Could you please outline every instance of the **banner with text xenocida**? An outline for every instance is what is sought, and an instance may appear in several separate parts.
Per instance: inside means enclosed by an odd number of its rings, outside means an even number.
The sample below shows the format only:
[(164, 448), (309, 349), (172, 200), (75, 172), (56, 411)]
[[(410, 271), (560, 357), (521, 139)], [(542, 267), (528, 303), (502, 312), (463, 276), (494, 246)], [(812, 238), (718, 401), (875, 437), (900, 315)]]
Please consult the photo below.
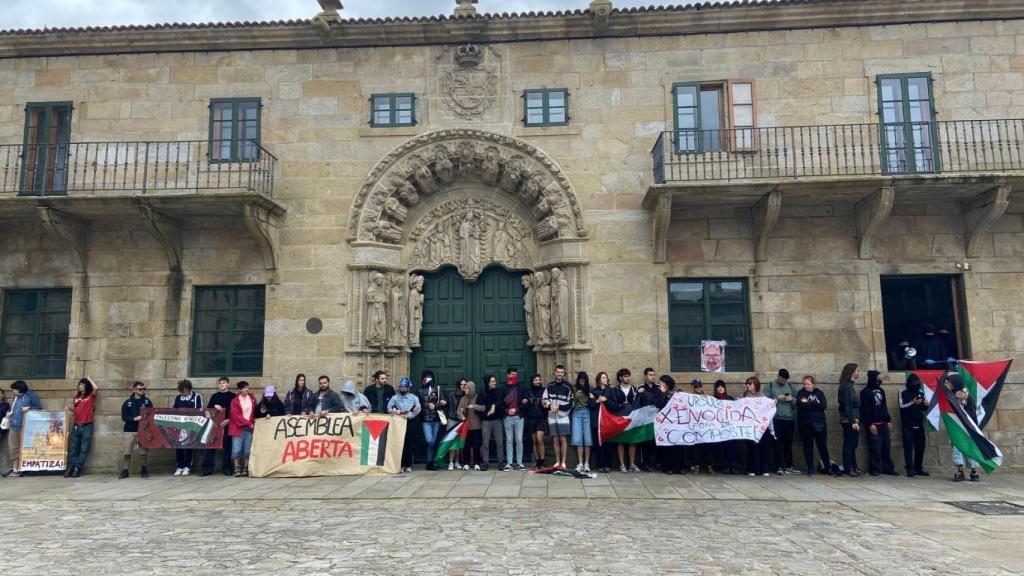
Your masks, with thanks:
[(263, 418), (256, 421), (249, 463), (250, 475), (256, 477), (292, 477), (357, 475), (379, 473), (399, 473), (407, 423), (404, 417), (377, 414), (331, 414), (323, 417), (291, 416)]
[(763, 435), (771, 429), (771, 423), (776, 411), (776, 401), (765, 397), (753, 397), (730, 401), (717, 399), (713, 397), (682, 392), (676, 392), (655, 419), (655, 438), (658, 446), (686, 446), (735, 440), (745, 440), (760, 441)]

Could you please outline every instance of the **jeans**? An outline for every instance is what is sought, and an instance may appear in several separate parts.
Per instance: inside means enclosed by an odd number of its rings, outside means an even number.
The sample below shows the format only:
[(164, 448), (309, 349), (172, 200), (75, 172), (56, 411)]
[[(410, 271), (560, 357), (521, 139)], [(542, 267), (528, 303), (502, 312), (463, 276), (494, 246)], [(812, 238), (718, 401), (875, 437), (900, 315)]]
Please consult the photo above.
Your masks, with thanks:
[(231, 457), (233, 460), (248, 459), (250, 454), (252, 441), (252, 429), (242, 429), (241, 435), (232, 437)]
[(925, 430), (923, 426), (916, 427), (904, 425), (902, 429), (904, 458), (907, 471), (916, 473), (923, 470), (923, 461), (925, 446)]
[(94, 425), (92, 422), (87, 424), (75, 424), (71, 434), (69, 451), (67, 459), (68, 468), (73, 467), (83, 468), (91, 447)]
[(422, 430), (426, 446), (426, 454), (428, 464), (433, 462), (435, 458), (437, 437), (440, 426), (440, 422), (435, 420), (436, 421), (428, 422), (424, 421), (422, 424)]
[(489, 463), (491, 459), (490, 447), (492, 436), (495, 442), (494, 444), (496, 452), (500, 452), (501, 448), (504, 444), (503, 423), (501, 420), (483, 420), (482, 425), (481, 464)]
[(889, 472), (894, 471), (895, 467), (894, 463), (891, 457), (891, 441), (889, 424), (882, 423), (877, 426), (877, 434), (871, 434), (869, 427), (866, 428), (866, 434), (869, 451), (869, 472)]
[[(226, 432), (225, 427), (222, 439), (222, 472), (227, 475), (231, 474), (233, 469), (231, 459), (232, 443), (232, 439)], [(216, 453), (217, 449), (206, 449), (204, 455), (202, 465), (202, 470), (203, 474), (213, 474)]]
[(803, 451), (808, 472), (815, 472), (814, 457), (814, 447), (817, 446), (819, 457), (827, 474), (830, 468), (830, 457), (827, 446), (827, 432), (823, 424), (820, 431), (816, 431), (813, 424), (800, 424), (799, 431), (803, 445)]
[(856, 454), (859, 441), (859, 433), (853, 429), (852, 423), (842, 423), (843, 437), (842, 453), (843, 465), (843, 472), (850, 473), (858, 469)]
[(590, 414), (588, 410), (584, 409), (576, 409), (571, 414), (571, 434), (570, 445), (575, 446), (591, 446), (593, 442), (591, 434)]
[(777, 435), (775, 443), (775, 464), (776, 468), (793, 468), (793, 461), (792, 448), (794, 437), (795, 425), (795, 421), (776, 418), (773, 421), (774, 429)]
[(973, 460), (967, 459), (966, 462), (964, 456), (955, 446), (952, 450), (952, 457), (954, 465), (962, 466), (966, 464), (968, 466), (972, 469), (976, 469), (979, 467), (977, 462)]
[[(524, 421), (522, 417), (516, 415), (504, 417), (504, 426), (503, 426), (505, 442), (506, 462), (511, 465), (513, 461), (520, 466), (523, 466), (524, 454), (523, 438), (524, 426)], [(516, 459), (513, 460), (514, 455)]]

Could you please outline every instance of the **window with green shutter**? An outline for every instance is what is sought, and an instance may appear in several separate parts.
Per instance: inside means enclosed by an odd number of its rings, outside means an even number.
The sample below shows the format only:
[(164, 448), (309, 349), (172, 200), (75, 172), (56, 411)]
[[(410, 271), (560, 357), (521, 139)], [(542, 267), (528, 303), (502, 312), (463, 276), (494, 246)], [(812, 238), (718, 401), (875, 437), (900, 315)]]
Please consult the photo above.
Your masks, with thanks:
[(568, 104), (569, 94), (568, 89), (558, 88), (556, 89), (532, 89), (523, 91), (524, 111), (523, 121), (525, 126), (531, 127), (562, 126), (569, 124)]
[(411, 126), (416, 125), (415, 110), (415, 95), (410, 93), (402, 94), (375, 94), (370, 97), (371, 108), (370, 127), (388, 127)]
[(191, 375), (196, 377), (230, 375), (262, 375), (264, 339), (265, 286), (215, 286), (195, 288), (191, 366)]
[(748, 287), (746, 279), (670, 279), (668, 283), (669, 311), (670, 363), (672, 371), (700, 371), (700, 349), (702, 340), (726, 340), (725, 369), (729, 371), (748, 371), (753, 370)]
[(917, 73), (877, 75), (877, 84), (879, 115), (881, 126), (881, 156), (883, 171), (888, 174), (923, 172), (939, 172), (941, 168), (936, 147), (937, 135), (931, 73)]
[(12, 290), (4, 292), (2, 326), (0, 330), (0, 378), (64, 378), (65, 374), (70, 322), (72, 290), (68, 289), (46, 289), (42, 290)]
[(261, 102), (260, 98), (219, 98), (210, 100), (210, 147), (209, 156), (211, 162), (247, 162), (258, 159), (258, 144), (260, 140)]

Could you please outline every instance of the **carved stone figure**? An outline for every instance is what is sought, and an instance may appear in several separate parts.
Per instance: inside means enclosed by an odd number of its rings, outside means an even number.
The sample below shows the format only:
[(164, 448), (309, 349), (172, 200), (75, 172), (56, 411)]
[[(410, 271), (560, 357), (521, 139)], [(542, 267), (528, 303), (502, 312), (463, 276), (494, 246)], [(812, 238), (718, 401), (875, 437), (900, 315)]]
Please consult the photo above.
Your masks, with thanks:
[(397, 244), (401, 243), (402, 233), (401, 229), (383, 217), (374, 222), (370, 222), (369, 227), (376, 239), (382, 242), (393, 244)]
[(410, 347), (418, 347), (421, 345), (420, 338), (420, 333), (422, 328), (424, 297), (423, 292), (424, 276), (414, 274), (410, 276), (409, 311), (410, 324), (409, 325), (409, 336), (408, 341)]
[(551, 296), (551, 329), (552, 339), (557, 343), (564, 343), (568, 341), (570, 321), (569, 289), (567, 280), (563, 271), (558, 268), (552, 268), (550, 288)]
[(524, 306), (525, 318), (528, 335), (527, 346), (534, 346), (537, 342), (534, 318), (534, 300), (535, 292), (533, 288), (533, 279), (532, 275), (528, 274), (521, 277), (521, 281), (525, 290), (524, 295)]
[(508, 193), (513, 194), (517, 191), (522, 175), (523, 167), (523, 162), (521, 157), (515, 156), (506, 164), (499, 180), (499, 186)]
[(458, 171), (461, 176), (465, 177), (474, 171), (476, 167), (476, 150), (472, 143), (468, 142), (461, 142), (458, 146)]
[(392, 175), (391, 182), (391, 189), (396, 196), (408, 206), (415, 206), (419, 201), (419, 196), (414, 186), (406, 180)]
[(520, 243), (521, 238), (517, 237), (510, 222), (498, 219), (496, 227), (493, 235), (493, 259), (498, 262), (503, 264), (507, 267), (514, 267), (518, 262), (523, 249)]
[(482, 165), (482, 175), (481, 173), (482, 182), (487, 185), (494, 185), (498, 179), (500, 157), (498, 149), (492, 146), (485, 149), (484, 159)]
[(547, 272), (543, 271), (539, 271), (534, 274), (534, 287), (535, 293), (533, 298), (535, 325), (535, 339), (538, 345), (547, 345), (551, 343), (551, 292)]
[(558, 223), (557, 218), (553, 215), (549, 215), (538, 222), (534, 229), (538, 240), (546, 240), (554, 237), (558, 235)]
[(367, 312), (367, 330), (366, 343), (371, 346), (383, 346), (386, 341), (387, 323), (387, 316), (386, 309), (389, 298), (388, 289), (386, 285), (386, 278), (382, 273), (375, 271), (370, 274), (370, 279), (366, 294)]
[(539, 221), (552, 212), (553, 207), (551, 203), (551, 199), (547, 196), (541, 195), (537, 200), (531, 210), (533, 216), (535, 220)]
[(425, 161), (419, 155), (415, 155), (412, 159), (414, 166), (413, 176), (421, 191), (427, 194), (432, 194), (438, 190), (438, 185), (434, 175)]
[(474, 211), (469, 211), (459, 225), (458, 231), (459, 241), (459, 268), (463, 275), (471, 278), (478, 275), (483, 266), (483, 230), (480, 215)]
[(385, 200), (383, 208), (384, 212), (399, 222), (403, 222), (406, 220), (408, 213), (408, 208), (403, 205), (396, 197), (389, 197)]
[(527, 202), (533, 202), (543, 188), (541, 177), (533, 173), (531, 173), (525, 176), (519, 189), (519, 196)]
[(403, 274), (396, 274), (391, 277), (390, 298), (391, 327), (389, 333), (389, 344), (393, 346), (404, 346), (406, 337), (408, 330), (408, 323), (407, 310), (405, 304), (405, 286), (407, 279)]
[(454, 166), (449, 157), (449, 151), (445, 146), (439, 145), (434, 148), (434, 171), (441, 180), (446, 183), (451, 183), (455, 178), (455, 171)]

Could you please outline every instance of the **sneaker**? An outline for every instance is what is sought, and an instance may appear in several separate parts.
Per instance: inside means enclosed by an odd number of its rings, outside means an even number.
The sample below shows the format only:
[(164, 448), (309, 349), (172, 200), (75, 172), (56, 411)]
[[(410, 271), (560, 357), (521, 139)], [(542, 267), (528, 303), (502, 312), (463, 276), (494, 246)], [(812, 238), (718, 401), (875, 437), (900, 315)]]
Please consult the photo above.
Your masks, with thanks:
[(778, 468), (776, 471), (776, 475), (783, 475), (786, 473), (784, 469), (782, 468)]
[(962, 471), (958, 471), (954, 474), (953, 481), (954, 482), (962, 482), (964, 479), (964, 474)]
[(800, 471), (794, 467), (790, 466), (792, 467), (785, 468), (787, 469), (785, 470), (787, 474), (792, 474), (796, 475), (800, 474)]
[(120, 473), (118, 477), (118, 479), (125, 479), (129, 478), (129, 472), (127, 469), (123, 469)]
[(73, 469), (71, 477), (74, 478), (78, 478), (81, 476), (82, 472), (82, 468), (77, 466), (73, 468)]
[(917, 476), (927, 477), (931, 475), (926, 471), (922, 469), (923, 470), (917, 470), (916, 473)]
[(629, 472), (635, 473), (639, 473), (641, 470), (634, 464), (635, 465), (631, 465), (629, 469)]
[(173, 475), (176, 476), (181, 476), (183, 471), (183, 469), (181, 468), (176, 468), (176, 469)]
[(73, 467), (68, 467), (64, 474), (63, 475), (64, 478), (71, 478), (73, 475), (74, 467), (72, 466)]
[(708, 470), (708, 474), (713, 476), (717, 474), (716, 473), (715, 470), (711, 467), (709, 465)]
[(518, 464), (515, 464), (514, 469), (517, 471), (523, 471), (526, 469), (524, 465), (520, 463), (516, 463)]
[(147, 467), (142, 467), (140, 471), (140, 477), (143, 478), (147, 478), (150, 476), (149, 475)]
[(766, 472), (764, 473), (762, 473), (762, 477), (770, 477), (770, 474)]
[(591, 470), (588, 463), (583, 466), (582, 472), (587, 473), (591, 473)]
[(810, 469), (808, 469), (805, 474), (806, 474), (807, 477), (813, 477), (814, 473), (814, 471)]
[(447, 468), (448, 471), (454, 471), (454, 463), (452, 462), (450, 462)]
[(512, 468), (509, 464), (505, 464), (501, 469), (502, 472), (507, 472), (512, 470)]
[(916, 471), (915, 471), (911, 469), (906, 469), (906, 474), (908, 478), (912, 478), (916, 476)]
[(750, 471), (747, 475), (750, 477), (755, 477), (756, 475), (755, 473), (751, 472)]
[(977, 472), (972, 470), (970, 474), (970, 481), (973, 482), (978, 482), (980, 481), (980, 477), (978, 473)]
[(189, 476), (190, 474), (190, 468), (188, 467), (186, 467), (182, 469), (182, 476)]
[(474, 465), (474, 468), (472, 468), (476, 471), (480, 471), (482, 470), (480, 465)]
[(482, 464), (481, 463), (477, 469), (483, 471), (487, 471), (489, 468), (489, 464), (485, 463)]
[(575, 471), (578, 472), (583, 472), (583, 465), (584, 464), (580, 463), (575, 467)]
[(465, 471), (469, 471), (470, 469), (469, 465), (467, 464), (465, 465), (463, 465), (462, 470)]
[(622, 473), (624, 473), (628, 472), (627, 467), (624, 465), (620, 465), (620, 470), (618, 470)]

